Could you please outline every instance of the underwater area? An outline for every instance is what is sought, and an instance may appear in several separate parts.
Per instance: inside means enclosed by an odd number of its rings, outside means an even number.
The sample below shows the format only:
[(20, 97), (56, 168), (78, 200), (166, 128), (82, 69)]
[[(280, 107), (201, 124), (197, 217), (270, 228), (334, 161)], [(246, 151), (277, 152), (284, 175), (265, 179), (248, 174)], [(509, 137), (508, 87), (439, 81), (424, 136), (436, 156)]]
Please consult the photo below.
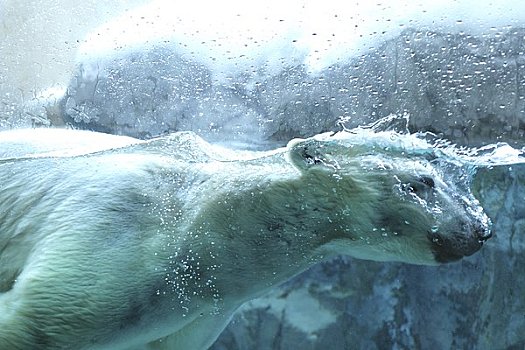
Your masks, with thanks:
[[(476, 1), (464, 0), (364, 2), (314, 1), (266, 2), (208, 1), (182, 2), (138, 0), (110, 5), (94, 0), (72, 6), (69, 0), (46, 0), (39, 3), (5, 0), (0, 7), (0, 131), (27, 127), (50, 127), (92, 130), (147, 140), (178, 131), (192, 131), (214, 144), (241, 150), (269, 150), (284, 146), (292, 139), (357, 128), (417, 135), (435, 146), (449, 162), (468, 169), (466, 178), (457, 178), (458, 186), (468, 186), (492, 222), (492, 235), (480, 251), (455, 263), (427, 266), (367, 261), (343, 256), (318, 264), (264, 295), (243, 305), (211, 348), (215, 350), (290, 349), (525, 349), (525, 96), (525, 3), (518, 1)], [(455, 169), (446, 169), (445, 174), (454, 174)]]

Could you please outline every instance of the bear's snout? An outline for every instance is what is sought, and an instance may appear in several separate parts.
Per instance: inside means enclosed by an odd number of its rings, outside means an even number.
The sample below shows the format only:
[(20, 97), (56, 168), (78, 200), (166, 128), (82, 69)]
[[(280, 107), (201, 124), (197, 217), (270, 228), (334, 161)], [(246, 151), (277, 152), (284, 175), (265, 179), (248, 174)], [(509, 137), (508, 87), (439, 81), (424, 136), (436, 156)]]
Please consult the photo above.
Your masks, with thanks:
[(434, 255), (437, 262), (442, 263), (454, 262), (466, 256), (470, 256), (479, 250), (482, 246), (484, 242), (490, 238), (492, 234), (487, 224), (479, 222), (474, 223), (465, 223), (460, 226), (462, 230), (444, 233), (438, 232), (430, 232), (428, 237), (431, 242)]
[(478, 240), (482, 243), (488, 240), (488, 239), (492, 237), (492, 233), (488, 226), (484, 224), (478, 223), (474, 225), (474, 233)]

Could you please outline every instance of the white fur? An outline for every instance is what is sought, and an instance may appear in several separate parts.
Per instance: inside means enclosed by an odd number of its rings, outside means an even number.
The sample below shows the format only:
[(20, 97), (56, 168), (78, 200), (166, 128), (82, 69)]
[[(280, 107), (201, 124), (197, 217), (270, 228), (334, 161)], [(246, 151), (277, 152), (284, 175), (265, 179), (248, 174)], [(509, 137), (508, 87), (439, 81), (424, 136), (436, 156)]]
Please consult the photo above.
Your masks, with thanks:
[[(455, 189), (445, 184), (439, 172), (420, 154), (431, 154), (431, 146), (411, 136), (361, 130), (292, 141), (288, 147), (270, 152), (250, 152), (238, 153), (210, 145), (191, 133), (181, 133), (145, 142), (114, 136), (63, 130), (25, 130), (16, 134), (0, 133), (0, 147), (5, 154), (0, 159), (0, 349), (206, 349), (226, 325), (231, 315), (241, 304), (317, 262), (338, 254), (382, 261), (400, 261), (418, 264), (436, 264), (435, 246), (429, 238), (429, 231), (438, 230), (442, 236), (474, 246), (464, 251), (469, 255), (480, 247), (471, 232), (475, 224), (484, 225), (484, 216), (473, 210), (466, 210)], [(435, 187), (425, 186), (416, 180), (422, 175), (434, 178)], [(91, 139), (96, 147), (85, 149)], [(465, 232), (458, 232), (459, 225), (466, 227)], [(418, 187), (418, 192), (406, 190)]]

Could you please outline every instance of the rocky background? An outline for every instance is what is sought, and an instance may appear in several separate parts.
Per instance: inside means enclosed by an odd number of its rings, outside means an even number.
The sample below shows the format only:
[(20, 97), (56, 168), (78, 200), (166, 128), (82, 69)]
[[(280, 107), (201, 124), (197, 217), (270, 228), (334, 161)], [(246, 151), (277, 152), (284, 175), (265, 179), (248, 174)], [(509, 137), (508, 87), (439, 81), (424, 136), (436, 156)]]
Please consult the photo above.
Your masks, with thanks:
[[(334, 64), (314, 74), (303, 65), (289, 66), (274, 74), (262, 67), (220, 80), (204, 65), (181, 54), (167, 46), (84, 63), (79, 67), (64, 97), (47, 105), (7, 115), (0, 123), (4, 127), (23, 124), (70, 126), (146, 138), (178, 130), (194, 130), (212, 142), (227, 142), (236, 147), (267, 148), (282, 144), (294, 137), (366, 124), (392, 114), (410, 114), (410, 131), (431, 131), (460, 145), (477, 146), (505, 141), (517, 148), (525, 147), (525, 28), (507, 28), (483, 35), (407, 30), (397, 37), (374, 47), (361, 56)], [(494, 223), (494, 236), (479, 253), (458, 263), (437, 267), (426, 267), (368, 262), (343, 257), (316, 266), (265, 296), (245, 305), (213, 346), (214, 350), (263, 349), (524, 349), (525, 343), (525, 164), (482, 169), (475, 178), (473, 189)]]
[(451, 34), (427, 31), (407, 30), (394, 39), (381, 44), (362, 55), (330, 66), (312, 74), (305, 65), (286, 66), (274, 76), (263, 67), (229, 76), (227, 81), (217, 79), (206, 66), (188, 58), (167, 47), (158, 47), (145, 51), (132, 52), (122, 57), (107, 58), (81, 64), (65, 96), (54, 108), (37, 111), (38, 119), (53, 124), (68, 124), (79, 127), (144, 138), (179, 130), (194, 130), (211, 141), (231, 140), (250, 143), (285, 142), (294, 137), (303, 137), (328, 130), (337, 130), (342, 121), (347, 128), (362, 125), (392, 114), (410, 114), (410, 129), (430, 131), (457, 143), (472, 146), (503, 141), (522, 147), (525, 134), (525, 28), (512, 28), (483, 35), (471, 35), (465, 32)]

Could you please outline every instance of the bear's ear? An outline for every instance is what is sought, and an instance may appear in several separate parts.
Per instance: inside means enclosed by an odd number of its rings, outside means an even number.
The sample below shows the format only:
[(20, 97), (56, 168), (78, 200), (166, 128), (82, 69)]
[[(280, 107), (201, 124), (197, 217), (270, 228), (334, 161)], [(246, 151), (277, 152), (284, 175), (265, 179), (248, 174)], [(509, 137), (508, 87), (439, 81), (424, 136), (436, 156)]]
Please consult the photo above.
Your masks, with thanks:
[(339, 168), (337, 162), (328, 158), (326, 154), (329, 154), (330, 143), (313, 139), (294, 139), (289, 142), (287, 146), (288, 150), (287, 156), (290, 162), (297, 168), (302, 171), (308, 170), (313, 167), (323, 167), (329, 170), (335, 170)]

